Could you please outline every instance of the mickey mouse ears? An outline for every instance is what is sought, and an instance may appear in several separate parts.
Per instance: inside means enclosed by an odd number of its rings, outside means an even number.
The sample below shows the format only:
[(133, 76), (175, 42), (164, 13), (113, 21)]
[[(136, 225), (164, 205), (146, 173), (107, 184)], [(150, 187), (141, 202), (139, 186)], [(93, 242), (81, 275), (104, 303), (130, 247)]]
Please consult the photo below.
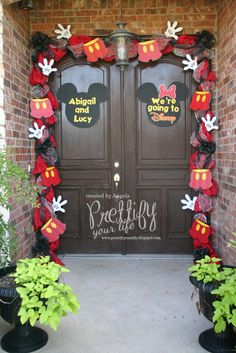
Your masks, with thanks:
[(98, 83), (91, 84), (88, 89), (88, 92), (78, 92), (76, 87), (74, 84), (70, 83), (66, 83), (61, 86), (58, 90), (56, 94), (58, 99), (64, 103), (68, 103), (68, 101), (72, 98), (76, 98), (76, 97), (80, 98), (81, 93), (85, 96), (86, 94), (88, 98), (95, 96), (96, 98), (96, 102), (99, 103), (106, 101), (109, 97), (109, 93), (108, 89), (104, 84)]

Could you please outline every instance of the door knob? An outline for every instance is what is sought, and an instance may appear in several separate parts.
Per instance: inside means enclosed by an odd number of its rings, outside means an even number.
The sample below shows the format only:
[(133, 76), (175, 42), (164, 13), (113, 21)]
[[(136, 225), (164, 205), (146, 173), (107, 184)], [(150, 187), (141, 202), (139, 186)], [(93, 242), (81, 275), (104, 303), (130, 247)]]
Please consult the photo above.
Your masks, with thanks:
[(115, 184), (115, 188), (117, 192), (119, 188), (119, 186), (120, 176), (117, 172), (114, 176), (114, 179), (113, 177)]

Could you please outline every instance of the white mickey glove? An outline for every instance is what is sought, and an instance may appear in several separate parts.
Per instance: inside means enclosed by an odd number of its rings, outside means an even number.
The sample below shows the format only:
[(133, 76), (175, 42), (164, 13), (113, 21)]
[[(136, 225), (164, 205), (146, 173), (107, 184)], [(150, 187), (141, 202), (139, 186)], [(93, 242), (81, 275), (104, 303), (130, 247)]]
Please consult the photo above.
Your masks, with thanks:
[(68, 25), (67, 28), (63, 28), (65, 27), (61, 24), (58, 24), (59, 29), (56, 29), (54, 32), (59, 35), (57, 35), (57, 39), (62, 39), (60, 38), (69, 39), (72, 35), (70, 31), (71, 25)]
[(31, 138), (41, 139), (43, 135), (43, 130), (45, 129), (45, 125), (41, 125), (43, 126), (40, 128), (38, 126), (37, 122), (34, 122), (33, 126), (35, 127), (33, 128), (31, 127), (28, 129), (29, 133), (28, 137)]
[(62, 200), (62, 196), (60, 194), (57, 199), (57, 201), (54, 196), (53, 201), (52, 207), (54, 212), (58, 212), (59, 211), (63, 213), (65, 213), (65, 209), (61, 207), (64, 206), (66, 204), (67, 204), (68, 201), (67, 200), (61, 201)]
[(195, 71), (195, 70), (197, 67), (198, 66), (197, 61), (197, 57), (195, 57), (194, 61), (191, 56), (188, 54), (187, 53), (186, 58), (188, 60), (183, 60), (182, 63), (187, 66), (184, 67), (184, 70), (190, 70), (188, 69)]
[(216, 116), (214, 116), (211, 120), (211, 117), (208, 113), (206, 116), (206, 120), (205, 117), (202, 117), (201, 119), (204, 123), (207, 130), (209, 132), (214, 129), (218, 129), (218, 126), (214, 126), (214, 124), (216, 120)]
[(178, 23), (179, 22), (175, 21), (174, 22), (171, 26), (171, 22), (169, 20), (167, 23), (167, 30), (165, 32), (165, 36), (168, 38), (173, 38), (177, 40), (178, 38), (178, 37), (175, 33), (179, 32), (183, 30), (183, 28), (181, 27), (176, 28)]
[(185, 198), (187, 199), (182, 199), (181, 202), (183, 204), (182, 209), (184, 210), (189, 209), (193, 211), (194, 209), (195, 203), (197, 199), (196, 195), (192, 200), (191, 200), (190, 196), (187, 194), (185, 194)]
[(41, 66), (42, 72), (45, 76), (49, 76), (51, 72), (53, 72), (57, 71), (57, 68), (52, 68), (52, 66), (54, 63), (54, 59), (51, 59), (49, 63), (45, 57), (43, 61), (44, 64), (40, 63), (38, 64), (39, 66), (40, 68)]

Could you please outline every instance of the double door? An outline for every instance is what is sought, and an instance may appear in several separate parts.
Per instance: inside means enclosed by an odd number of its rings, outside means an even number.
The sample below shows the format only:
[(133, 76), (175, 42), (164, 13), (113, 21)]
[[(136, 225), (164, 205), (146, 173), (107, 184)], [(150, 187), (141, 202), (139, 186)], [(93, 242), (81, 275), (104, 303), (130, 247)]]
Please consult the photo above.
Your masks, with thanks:
[[(164, 57), (152, 64), (143, 64), (136, 61), (132, 62), (123, 73), (115, 64), (105, 63), (90, 64), (84, 61), (76, 61), (69, 55), (59, 63), (52, 87), (55, 93), (65, 84), (72, 84), (76, 89), (73, 100), (62, 101), (56, 128), (56, 136), (60, 161), (59, 170), (62, 182), (55, 191), (68, 201), (65, 214), (59, 216), (61, 220), (67, 224), (67, 230), (61, 238), (61, 252), (70, 253), (89, 253), (94, 254), (125, 253), (191, 253), (192, 247), (188, 233), (191, 223), (191, 213), (182, 210), (180, 201), (184, 194), (189, 192), (189, 157), (191, 153), (189, 138), (191, 134), (193, 119), (188, 107), (192, 88), (191, 74), (184, 72), (180, 61), (173, 57)], [(148, 98), (144, 98), (152, 87), (168, 89), (175, 81), (189, 88), (189, 96), (179, 101), (178, 121), (157, 124), (164, 115), (157, 111), (152, 122), (148, 109)], [(69, 116), (68, 104), (76, 104), (75, 98), (83, 98), (91, 99), (97, 105), (95, 117), (96, 122), (85, 127), (82, 123), (89, 124), (84, 120), (83, 110), (79, 109), (77, 114)], [(92, 98), (88, 93), (95, 84), (98, 84)], [(101, 99), (101, 91), (105, 87), (108, 97)], [(93, 104), (87, 100), (85, 104)]]

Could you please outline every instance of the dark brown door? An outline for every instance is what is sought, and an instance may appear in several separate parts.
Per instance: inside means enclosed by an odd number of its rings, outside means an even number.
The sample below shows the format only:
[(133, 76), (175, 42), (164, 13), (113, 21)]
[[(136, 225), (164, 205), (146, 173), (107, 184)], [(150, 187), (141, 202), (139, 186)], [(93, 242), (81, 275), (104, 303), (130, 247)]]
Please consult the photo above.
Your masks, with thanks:
[(189, 139), (192, 129), (192, 118), (188, 106), (190, 97), (180, 102), (181, 112), (178, 122), (168, 127), (155, 126), (147, 119), (146, 106), (137, 96), (138, 88), (144, 83), (152, 83), (157, 87), (164, 83), (167, 88), (173, 81), (185, 83), (191, 91), (191, 74), (183, 71), (181, 61), (171, 57), (161, 59), (155, 63), (146, 65), (134, 60), (123, 74), (114, 64), (105, 63), (93, 64), (75, 60), (68, 55), (59, 65), (52, 88), (56, 92), (59, 87), (66, 83), (73, 83), (79, 92), (87, 92), (90, 85), (94, 83), (101, 83), (108, 87), (109, 100), (100, 104), (100, 115), (96, 124), (88, 128), (80, 128), (71, 124), (66, 117), (66, 105), (62, 102), (56, 129), (56, 136), (60, 158), (59, 171), (63, 181), (57, 189), (57, 194), (63, 195), (68, 201), (65, 214), (58, 217), (67, 224), (67, 229), (61, 240), (61, 252), (75, 253), (186, 253), (193, 249), (188, 234), (191, 223), (190, 212), (182, 211), (180, 200), (189, 189), (188, 184), (189, 179), (188, 162), (191, 151)]

